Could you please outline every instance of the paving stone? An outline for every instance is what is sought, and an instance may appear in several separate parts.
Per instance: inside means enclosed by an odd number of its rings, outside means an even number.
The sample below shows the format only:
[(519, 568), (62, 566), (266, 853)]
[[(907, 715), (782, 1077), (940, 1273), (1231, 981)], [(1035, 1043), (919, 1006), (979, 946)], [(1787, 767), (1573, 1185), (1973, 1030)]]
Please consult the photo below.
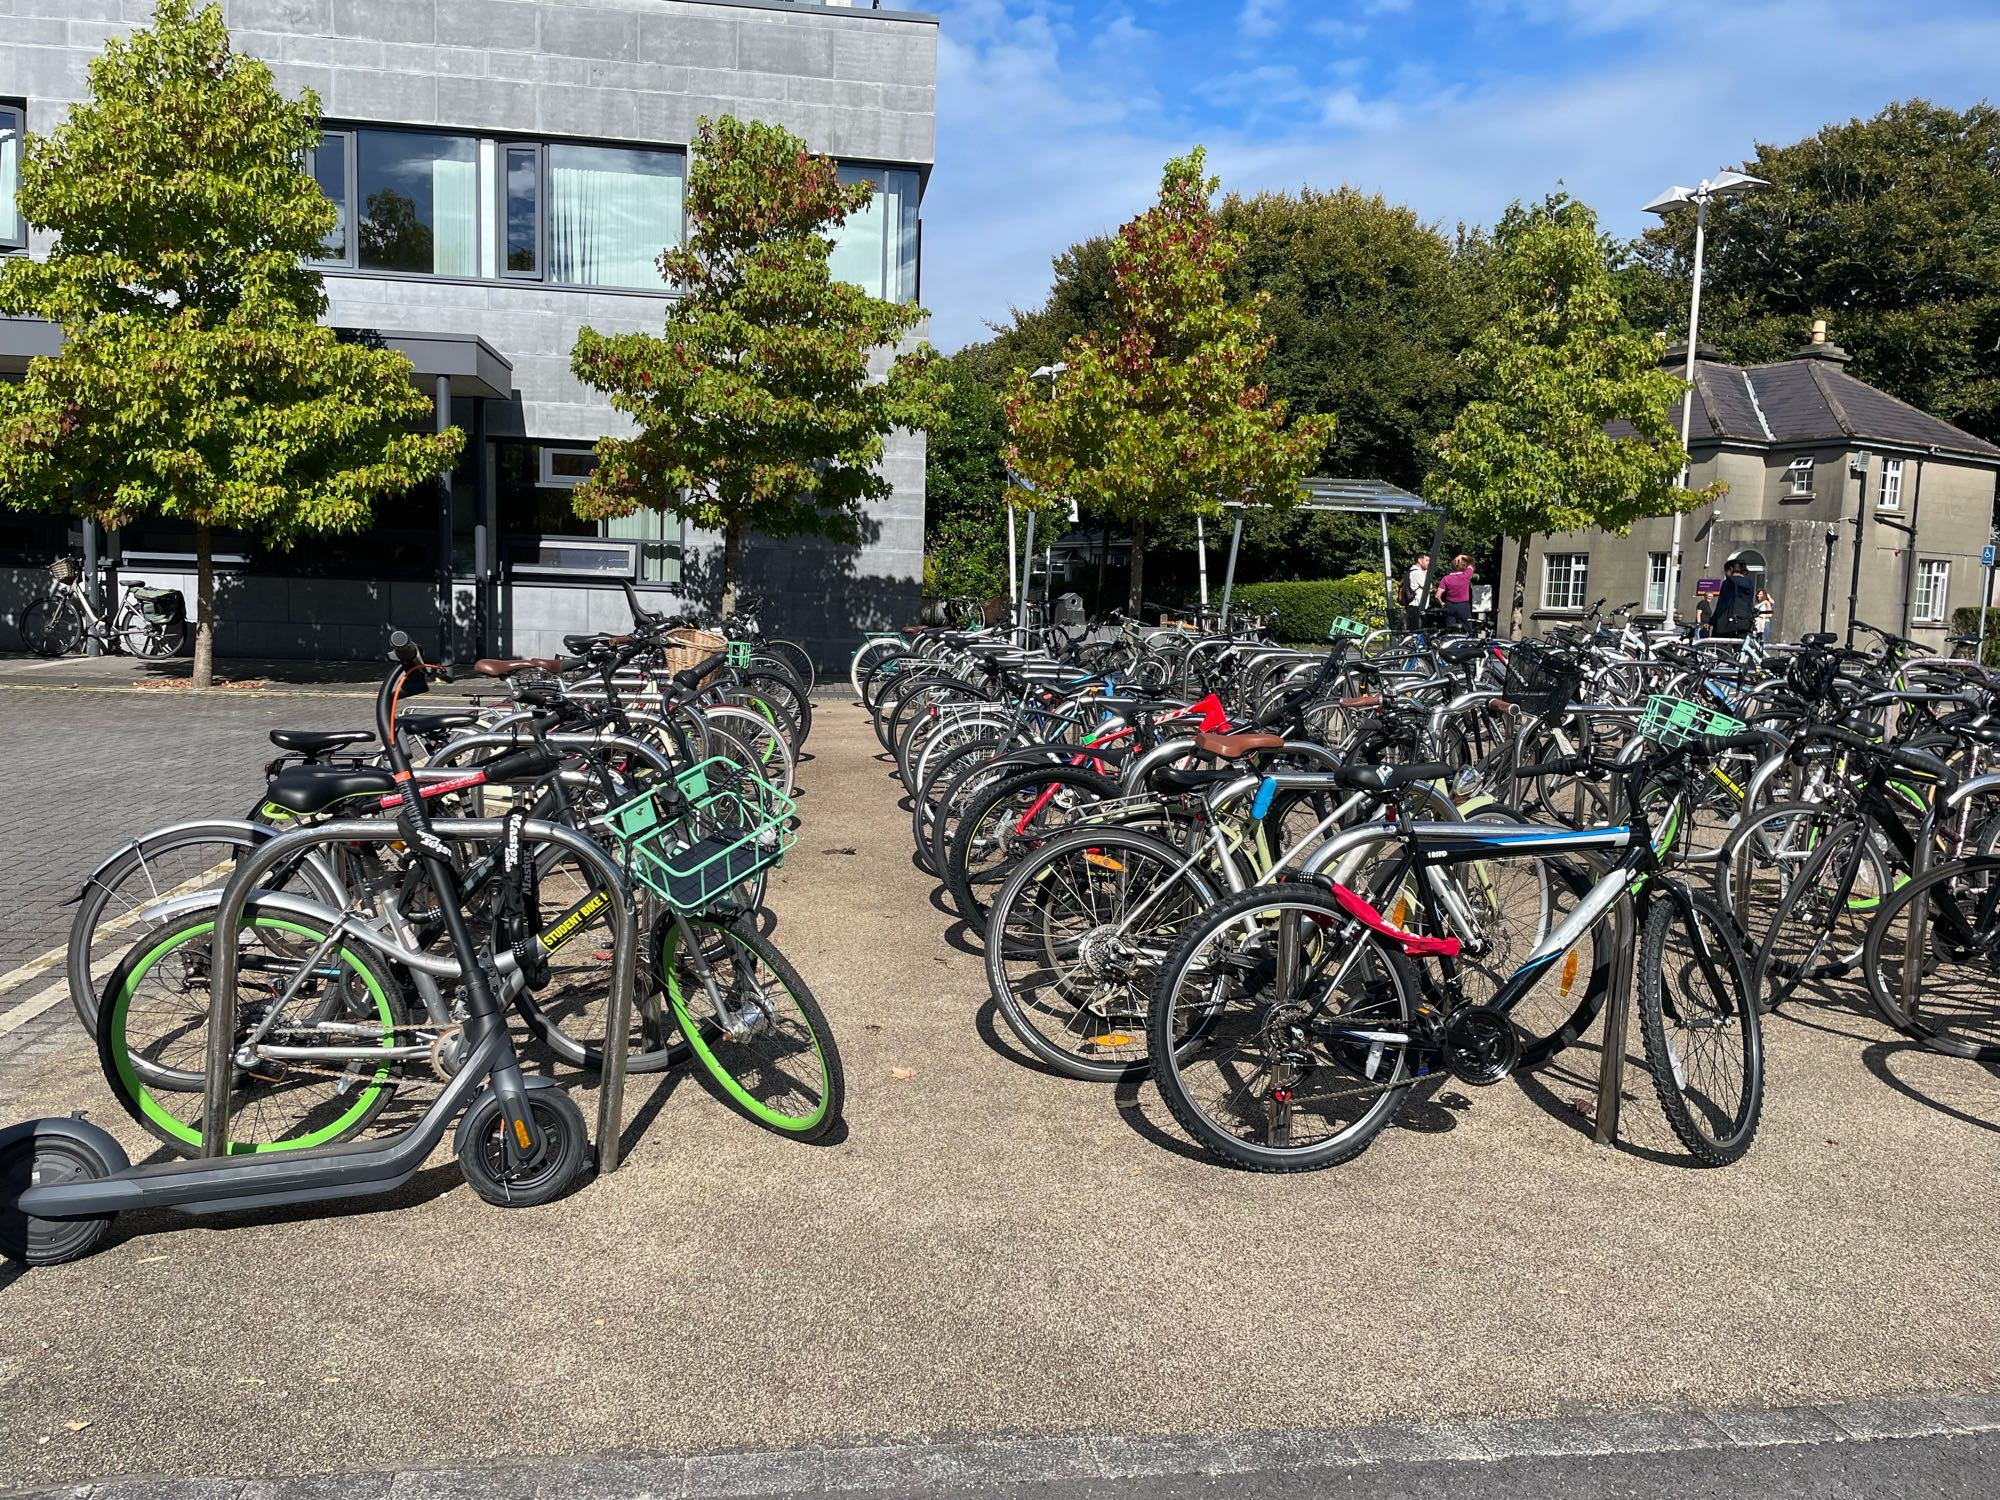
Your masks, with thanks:
[(1237, 1458), (1228, 1440), (1215, 1436), (1191, 1435), (1159, 1437), (1091, 1437), (1087, 1447), (1105, 1475), (1114, 1478), (1189, 1474), (1218, 1474), (1236, 1471)]
[(1415, 1461), (1490, 1457), (1489, 1450), (1477, 1431), (1468, 1425), (1452, 1423), (1405, 1423), (1370, 1425), (1354, 1429), (1348, 1434), (1364, 1459), (1375, 1461)]
[(489, 1468), (406, 1471), (395, 1474), (385, 1493), (388, 1500), (515, 1500), (535, 1494), (541, 1474), (537, 1468), (520, 1465)]
[(921, 1444), (855, 1449), (829, 1449), (824, 1454), (823, 1484), (829, 1489), (923, 1489), (972, 1483), (1038, 1482), (1065, 1478), (1094, 1477), (1101, 1471), (1082, 1440), (1049, 1440), (955, 1444)]
[(1361, 1461), (1361, 1454), (1351, 1435), (1345, 1431), (1301, 1429), (1241, 1435), (1224, 1440), (1238, 1469), (1247, 1472), (1275, 1469), (1298, 1469), (1350, 1466)]
[(1964, 1431), (1973, 1432), (2000, 1429), (2000, 1392), (1957, 1395), (1935, 1395), (1928, 1398), (1939, 1410), (1941, 1414), (1954, 1422)]
[(190, 1479), (186, 1480), (120, 1480), (94, 1486), (90, 1491), (91, 1500), (239, 1500), (246, 1481), (225, 1479)]
[(1745, 1446), (1846, 1440), (1848, 1434), (1817, 1408), (1808, 1406), (1764, 1409), (1745, 1409), (1705, 1413), (1706, 1418), (1734, 1443)]
[(1862, 1439), (1921, 1435), (1962, 1430), (1960, 1424), (1928, 1397), (1904, 1397), (1825, 1404), (1818, 1409), (1851, 1436)]
[(1699, 1414), (1681, 1412), (1634, 1412), (1591, 1416), (1589, 1423), (1613, 1445), (1610, 1451), (1619, 1452), (1671, 1451), (1690, 1448), (1727, 1446), (1729, 1441), (1720, 1429)]
[(310, 1475), (277, 1480), (253, 1481), (245, 1486), (237, 1500), (380, 1500), (388, 1494), (392, 1476), (386, 1474)]
[(704, 1455), (686, 1461), (684, 1494), (695, 1497), (767, 1494), (788, 1490), (813, 1491), (824, 1487), (825, 1459), (818, 1451), (793, 1451)]
[(557, 1465), (543, 1476), (535, 1492), (538, 1500), (676, 1500), (687, 1493), (688, 1462), (678, 1458), (652, 1459), (602, 1459)]

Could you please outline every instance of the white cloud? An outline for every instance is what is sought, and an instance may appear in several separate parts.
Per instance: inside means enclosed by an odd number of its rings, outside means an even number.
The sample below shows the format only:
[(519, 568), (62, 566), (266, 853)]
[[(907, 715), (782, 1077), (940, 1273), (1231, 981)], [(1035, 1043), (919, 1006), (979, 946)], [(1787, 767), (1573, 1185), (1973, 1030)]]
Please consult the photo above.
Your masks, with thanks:
[(1253, 39), (1265, 39), (1275, 34), (1281, 23), (1286, 0), (1243, 0), (1237, 24), (1243, 35)]
[[(977, 339), (1013, 306), (1038, 306), (1048, 287), (1050, 259), (1076, 240), (1111, 229), (1149, 203), (1163, 161), (1202, 141), (1226, 188), (1248, 191), (1348, 184), (1409, 204), (1428, 219), (1488, 222), (1512, 199), (1543, 194), (1558, 181), (1598, 208), (1608, 230), (1629, 234), (1643, 227), (1639, 207), (1662, 187), (1744, 159), (1759, 140), (1782, 142), (1916, 93), (1961, 108), (1991, 89), (1989, 59), (2000, 54), (2000, 15), (1905, 11), (1892, 0), (1689, 0), (1622, 60), (1482, 86), (1436, 77), (1420, 64), (1390, 78), (1386, 96), (1310, 56), (1284, 55), (1235, 72), (1187, 78), (1127, 73), (1068, 30), (1068, 11), (1045, 0), (948, 0), (940, 44), (938, 163), (925, 202), (924, 296), (940, 348)], [(1812, 87), (1777, 86), (1777, 77), (1810, 56)], [(1653, 0), (1602, 0), (1597, 8), (1635, 12)], [(1514, 0), (1582, 9), (1587, 0)], [(1683, 44), (1696, 31), (1707, 41), (1701, 55)], [(1227, 128), (1212, 123), (1218, 108), (1232, 111)], [(1893, 24), (1896, 47), (1880, 43)]]

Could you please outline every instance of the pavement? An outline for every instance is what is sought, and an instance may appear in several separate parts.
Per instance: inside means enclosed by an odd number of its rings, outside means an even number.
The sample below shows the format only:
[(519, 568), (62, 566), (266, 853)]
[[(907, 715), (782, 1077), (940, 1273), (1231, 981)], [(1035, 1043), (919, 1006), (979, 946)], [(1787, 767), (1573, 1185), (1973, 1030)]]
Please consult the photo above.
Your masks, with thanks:
[[(1589, 1046), (1533, 1079), (1421, 1099), (1355, 1163), (1303, 1177), (1254, 1177), (1218, 1166), (1182, 1141), (1150, 1087), (1106, 1089), (1040, 1073), (997, 1030), (981, 970), (910, 861), (906, 811), (859, 708), (827, 703), (801, 768), (802, 839), (772, 885), (777, 938), (830, 1011), (850, 1078), (845, 1138), (810, 1148), (761, 1132), (676, 1075), (629, 1082), (624, 1167), (546, 1208), (507, 1212), (479, 1203), (443, 1154), (399, 1195), (322, 1214), (127, 1217), (102, 1252), (76, 1265), (0, 1274), (0, 1486), (118, 1494), (895, 1493), (944, 1486), (1022, 1495), (1432, 1493), (1470, 1482), (1496, 1493), (1717, 1493), (1733, 1489), (1944, 1493), (1991, 1466), (2000, 1376), (2000, 1076), (1913, 1049), (1848, 1009), (1809, 1006), (1770, 1027), (1764, 1129), (1743, 1163), (1713, 1172), (1687, 1166), (1635, 1074), (1620, 1148), (1593, 1147), (1585, 1114), (1598, 1060)], [(0, 876), (28, 857), (53, 873), (164, 817), (163, 766), (186, 780), (175, 804), (233, 810), (263, 757), (265, 724), (315, 706), (245, 694), (217, 702), (118, 690), (0, 690)], [(60, 1006), (28, 1027), (44, 1052), (0, 1061), (0, 1119), (81, 1108), (145, 1154), (98, 1079), (88, 1046)], [(60, 916), (25, 942), (60, 943)], [(587, 1080), (564, 1075), (593, 1121)]]

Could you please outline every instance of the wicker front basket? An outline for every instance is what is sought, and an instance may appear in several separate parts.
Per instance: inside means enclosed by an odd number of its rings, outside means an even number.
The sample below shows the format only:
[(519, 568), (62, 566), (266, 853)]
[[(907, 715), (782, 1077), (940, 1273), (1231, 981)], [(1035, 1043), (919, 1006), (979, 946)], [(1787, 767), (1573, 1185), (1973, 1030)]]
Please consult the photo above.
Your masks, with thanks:
[(664, 653), (664, 668), (671, 673), (691, 670), (707, 658), (725, 651), (728, 644), (723, 636), (709, 631), (685, 628), (669, 631), (666, 638), (669, 643)]

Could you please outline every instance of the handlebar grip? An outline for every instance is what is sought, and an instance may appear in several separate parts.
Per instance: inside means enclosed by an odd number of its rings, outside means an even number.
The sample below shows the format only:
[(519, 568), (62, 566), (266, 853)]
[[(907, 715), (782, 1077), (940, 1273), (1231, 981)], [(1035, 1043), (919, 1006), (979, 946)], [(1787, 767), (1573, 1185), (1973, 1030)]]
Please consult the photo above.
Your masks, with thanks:
[(1547, 762), (1516, 767), (1514, 773), (1516, 778), (1530, 776), (1579, 774), (1592, 768), (1593, 763), (1589, 757), (1581, 755), (1568, 755)]
[(686, 691), (692, 691), (727, 662), (727, 656), (725, 652), (713, 654), (699, 662), (693, 667), (676, 674), (674, 681)]
[(480, 766), (489, 781), (502, 782), (529, 779), (547, 775), (561, 764), (561, 756), (549, 746), (535, 745), (502, 754)]
[(1942, 781), (1950, 778), (1952, 773), (1942, 760), (1925, 752), (1906, 749), (1896, 749), (1887, 756), (1891, 764), (1899, 768), (1929, 779)]
[(1761, 732), (1745, 731), (1727, 735), (1698, 735), (1693, 738), (1702, 754), (1714, 756), (1736, 750), (1756, 750), (1766, 748), (1770, 743), (1769, 737)]
[(398, 630), (392, 633), (390, 645), (392, 655), (405, 667), (414, 667), (421, 663), (421, 653), (419, 648), (404, 631)]

